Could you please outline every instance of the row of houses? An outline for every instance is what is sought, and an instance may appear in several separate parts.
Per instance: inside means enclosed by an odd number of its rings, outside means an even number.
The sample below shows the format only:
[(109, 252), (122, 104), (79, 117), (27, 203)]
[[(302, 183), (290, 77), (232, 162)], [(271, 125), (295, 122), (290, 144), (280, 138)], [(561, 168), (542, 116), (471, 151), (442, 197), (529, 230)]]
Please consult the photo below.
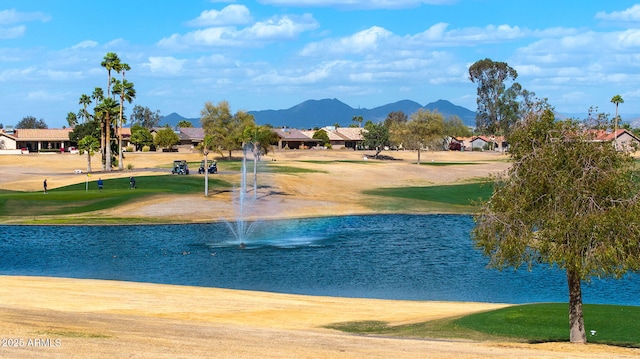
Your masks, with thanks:
[[(67, 151), (77, 145), (69, 140), (69, 134), (73, 129), (68, 128), (64, 129), (28, 129), (0, 130), (0, 152), (5, 153), (15, 153), (53, 151)], [(504, 151), (508, 150), (508, 145), (503, 136), (474, 136), (472, 137), (454, 137), (450, 139), (449, 149), (454, 150), (472, 151), (485, 150)], [(273, 129), (278, 138), (277, 149), (301, 149), (314, 148), (320, 146), (321, 140), (312, 138), (316, 130), (301, 130), (289, 128)], [(335, 149), (356, 149), (362, 147), (364, 128), (338, 128), (331, 126), (322, 128), (328, 135), (331, 147)], [(619, 149), (625, 149), (640, 148), (640, 139), (628, 130), (620, 128), (616, 131), (593, 131), (593, 141), (600, 142), (615, 142)], [(180, 139), (179, 148), (183, 150), (192, 150), (204, 140), (204, 128), (178, 128), (176, 132)], [(127, 147), (130, 143), (131, 132), (129, 128), (122, 128), (123, 147)], [(151, 130), (153, 136), (160, 128), (155, 128)]]
[[(0, 130), (0, 151), (18, 153), (52, 151), (67, 151), (78, 145), (69, 140), (69, 134), (73, 129), (67, 128), (65, 129), (24, 129)], [(316, 147), (320, 145), (321, 140), (312, 138), (315, 131), (310, 131), (285, 128), (273, 129), (278, 138), (277, 149), (302, 149)], [(324, 128), (329, 138), (332, 148), (357, 148), (363, 140), (363, 128), (337, 128), (329, 126)], [(180, 140), (178, 148), (187, 150), (193, 149), (204, 140), (204, 128), (179, 128), (175, 130)], [(122, 128), (123, 145), (125, 148), (130, 144), (131, 128)], [(160, 128), (150, 129), (151, 134), (155, 135)]]
[[(449, 149), (470, 150), (474, 151), (481, 150), (491, 150), (503, 152), (508, 150), (508, 144), (503, 136), (481, 136), (451, 138)], [(640, 149), (640, 138), (631, 132), (625, 129), (617, 129), (616, 131), (598, 130), (594, 130), (590, 133), (592, 142), (608, 142), (615, 143), (618, 149), (623, 150), (633, 150)], [(459, 146), (453, 146), (450, 144), (458, 144)]]

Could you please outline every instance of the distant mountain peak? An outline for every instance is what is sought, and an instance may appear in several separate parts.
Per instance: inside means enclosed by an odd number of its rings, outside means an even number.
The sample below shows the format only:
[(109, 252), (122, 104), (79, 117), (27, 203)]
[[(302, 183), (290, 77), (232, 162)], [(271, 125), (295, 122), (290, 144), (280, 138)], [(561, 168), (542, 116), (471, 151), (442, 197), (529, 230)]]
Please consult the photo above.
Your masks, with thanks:
[[(463, 122), (469, 126), (475, 126), (475, 112), (454, 104), (449, 101), (440, 99), (424, 106), (412, 100), (405, 99), (373, 108), (353, 108), (336, 98), (326, 98), (322, 99), (309, 99), (287, 109), (273, 110), (247, 111), (255, 117), (256, 124), (263, 125), (267, 124), (277, 127), (286, 127), (302, 129), (320, 128), (329, 125), (337, 124), (342, 127), (347, 127), (353, 124), (353, 117), (362, 116), (365, 121), (381, 122), (392, 112), (402, 111), (408, 116), (420, 109), (424, 109), (432, 111), (438, 111), (446, 117), (455, 115), (461, 118)], [(172, 127), (176, 126), (179, 121), (184, 120), (190, 121), (196, 127), (200, 127), (200, 118), (188, 119), (174, 112), (161, 118), (160, 125), (168, 124)]]

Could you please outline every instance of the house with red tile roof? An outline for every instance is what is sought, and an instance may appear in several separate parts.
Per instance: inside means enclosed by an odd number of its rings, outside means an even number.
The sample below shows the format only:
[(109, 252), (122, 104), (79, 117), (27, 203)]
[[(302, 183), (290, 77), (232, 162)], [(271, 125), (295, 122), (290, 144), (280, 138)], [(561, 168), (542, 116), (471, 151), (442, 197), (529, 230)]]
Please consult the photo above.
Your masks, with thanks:
[(640, 139), (635, 135), (631, 132), (625, 129), (618, 129), (617, 131), (597, 130), (591, 131), (593, 138), (592, 140), (595, 142), (611, 142), (618, 150), (623, 151), (635, 151), (640, 149)]
[(505, 136), (485, 136), (481, 135), (479, 136), (473, 136), (469, 141), (469, 149), (465, 145), (465, 150), (479, 151), (484, 150), (492, 150), (500, 152), (508, 150), (508, 145), (504, 137)]

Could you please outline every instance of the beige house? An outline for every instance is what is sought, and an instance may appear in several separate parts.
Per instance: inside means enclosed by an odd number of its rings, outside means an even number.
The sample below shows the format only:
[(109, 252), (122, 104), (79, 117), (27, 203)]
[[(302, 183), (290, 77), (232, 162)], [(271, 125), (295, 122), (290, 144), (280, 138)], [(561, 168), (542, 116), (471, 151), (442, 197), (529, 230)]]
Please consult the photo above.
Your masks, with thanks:
[(460, 150), (465, 151), (481, 151), (491, 149), (495, 151), (504, 151), (508, 150), (508, 144), (503, 136), (482, 136), (463, 137), (451, 138), (451, 142), (460, 143)]
[(313, 147), (317, 146), (320, 141), (312, 138), (303, 132), (297, 129), (285, 128), (278, 129), (272, 129), (276, 134), (278, 138), (278, 144), (277, 149), (304, 149)]
[[(323, 130), (327, 133), (331, 146), (331, 148), (336, 149), (350, 148), (351, 149), (357, 148), (363, 140), (363, 132), (367, 130), (360, 128), (343, 128), (331, 126), (327, 126), (319, 130)], [(312, 139), (317, 130), (295, 130), (309, 139)], [(274, 130), (282, 140), (283, 138), (279, 130)], [(291, 134), (293, 130), (288, 130), (287, 136)], [(315, 145), (319, 145), (317, 140)]]
[(73, 145), (69, 138), (69, 134), (73, 128), (65, 129), (17, 129), (0, 132), (0, 149), (5, 150), (22, 150), (22, 152), (59, 151), (63, 151)]
[(0, 150), (16, 150), (17, 148), (17, 139), (11, 134), (3, 132), (5, 131), (0, 131)]
[(618, 150), (623, 151), (637, 151), (640, 147), (640, 139), (628, 130), (624, 129), (619, 129), (616, 131), (606, 131), (604, 130), (592, 131), (593, 137), (593, 142), (612, 142), (613, 145), (617, 147)]

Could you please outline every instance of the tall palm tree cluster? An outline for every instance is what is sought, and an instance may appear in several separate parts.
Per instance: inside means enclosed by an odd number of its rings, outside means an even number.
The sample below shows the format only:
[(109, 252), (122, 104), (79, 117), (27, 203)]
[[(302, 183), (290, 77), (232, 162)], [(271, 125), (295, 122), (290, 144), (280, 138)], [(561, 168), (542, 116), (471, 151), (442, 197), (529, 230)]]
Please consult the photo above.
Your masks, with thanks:
[[(122, 141), (122, 127), (126, 120), (124, 113), (124, 101), (131, 103), (136, 95), (134, 84), (125, 79), (125, 74), (131, 69), (129, 65), (121, 61), (116, 53), (108, 52), (104, 57), (100, 65), (107, 70), (107, 78), (106, 96), (102, 87), (96, 87), (90, 96), (86, 94), (82, 94), (79, 99), (79, 103), (82, 107), (78, 112), (77, 116), (71, 112), (66, 116), (70, 126), (75, 127), (78, 123), (78, 119), (82, 119), (82, 126), (98, 126), (100, 131), (94, 131), (90, 128), (85, 129), (86, 137), (95, 132), (99, 132), (99, 142), (86, 140), (79, 142), (80, 151), (89, 155), (99, 150), (102, 156), (102, 169), (106, 171), (112, 171), (112, 134), (115, 125), (117, 132), (117, 141), (118, 165), (119, 169), (123, 170)], [(93, 104), (95, 106), (92, 114), (87, 108)], [(111, 76), (113, 74), (121, 74), (121, 80)], [(92, 146), (89, 148), (83, 148), (80, 143)]]

